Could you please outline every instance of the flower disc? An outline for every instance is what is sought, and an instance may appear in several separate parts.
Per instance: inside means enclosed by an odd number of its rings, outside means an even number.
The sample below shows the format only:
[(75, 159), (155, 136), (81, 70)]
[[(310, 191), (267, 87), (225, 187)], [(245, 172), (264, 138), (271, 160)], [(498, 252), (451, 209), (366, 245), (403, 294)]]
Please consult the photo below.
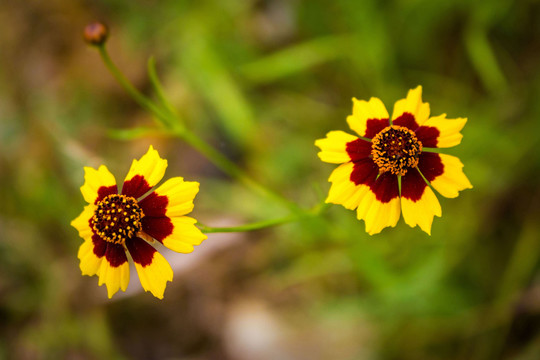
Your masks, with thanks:
[(141, 220), (144, 215), (136, 200), (132, 197), (117, 194), (113, 194), (106, 197), (98, 203), (94, 215), (91, 220), (92, 227), (99, 236), (106, 241), (118, 244), (123, 244), (126, 239), (130, 238), (135, 234), (141, 230)]
[(422, 152), (422, 145), (413, 131), (405, 127), (392, 125), (387, 127), (382, 130), (373, 138), (371, 154), (375, 163), (379, 168), (379, 173), (390, 172), (396, 175), (404, 176), (408, 170), (417, 166), (420, 153)]

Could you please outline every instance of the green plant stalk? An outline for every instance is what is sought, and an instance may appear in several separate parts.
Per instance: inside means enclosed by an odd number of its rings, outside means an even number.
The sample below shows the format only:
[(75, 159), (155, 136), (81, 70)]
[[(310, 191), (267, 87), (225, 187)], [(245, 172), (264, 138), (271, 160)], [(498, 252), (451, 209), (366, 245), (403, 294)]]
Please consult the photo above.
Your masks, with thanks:
[[(302, 209), (292, 202), (259, 183), (250, 177), (239, 167), (192, 132), (186, 129), (177, 115), (168, 109), (164, 112), (151, 100), (137, 90), (122, 73), (116, 66), (111, 59), (104, 45), (97, 47), (106, 66), (118, 82), (139, 105), (153, 114), (160, 122), (163, 125), (198, 151), (225, 173), (239, 181), (254, 191), (271, 199), (285, 206), (293, 213), (302, 213)], [(159, 84), (154, 72), (152, 75), (152, 80), (155, 86)], [(154, 65), (150, 62), (150, 69)]]
[(322, 213), (328, 208), (328, 204), (322, 203), (310, 209), (302, 209), (297, 212), (281, 218), (261, 221), (249, 224), (229, 227), (212, 227), (197, 223), (196, 225), (200, 228), (203, 233), (217, 233), (240, 232), (254, 231), (281, 225), (299, 220), (302, 218), (313, 217), (319, 216)]
[(210, 227), (197, 222), (197, 225), (203, 233), (218, 233), (241, 232), (245, 232), (259, 230), (292, 222), (298, 219), (300, 217), (296, 215), (291, 215), (282, 218), (267, 220), (244, 225), (228, 227)]
[(149, 78), (158, 98), (163, 106), (167, 111), (169, 113), (175, 116), (179, 120), (180, 120), (178, 115), (174, 108), (168, 100), (160, 83), (157, 75), (155, 61), (154, 57), (151, 57), (148, 61), (147, 65), (147, 69)]
[(104, 44), (97, 47), (101, 57), (104, 63), (113, 76), (117, 81), (136, 102), (142, 107), (148, 111), (154, 114), (162, 123), (162, 125), (169, 127), (168, 121), (168, 117), (164, 115), (161, 111), (151, 100), (146, 97), (136, 89), (116, 66), (111, 59), (106, 49)]
[(219, 168), (226, 173), (259, 194), (271, 199), (285, 206), (293, 212), (298, 212), (302, 210), (294, 203), (285, 198), (259, 183), (250, 177), (235, 164), (193, 133), (188, 130), (182, 132), (177, 135), (181, 138), (211, 161)]

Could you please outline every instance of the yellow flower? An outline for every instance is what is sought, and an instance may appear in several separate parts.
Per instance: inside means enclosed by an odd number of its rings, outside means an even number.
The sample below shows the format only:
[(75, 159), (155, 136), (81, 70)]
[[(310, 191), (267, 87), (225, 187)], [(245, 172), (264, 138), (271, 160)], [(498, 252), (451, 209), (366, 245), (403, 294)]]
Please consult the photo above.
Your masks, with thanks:
[(334, 170), (328, 180), (332, 183), (326, 203), (342, 204), (346, 209), (357, 209), (357, 218), (365, 221), (366, 231), (370, 234), (379, 233), (383, 228), (396, 225), (402, 211), (405, 222), (412, 227), (419, 225), (422, 230), (430, 235), (433, 216), (441, 216), (441, 207), (431, 187), (435, 189), (443, 196), (450, 198), (457, 197), (459, 191), (473, 187), (462, 170), (463, 165), (457, 157), (433, 152), (433, 148), (444, 148), (456, 146), (461, 142), (462, 136), (460, 132), (467, 120), (467, 118), (447, 119), (446, 114), (430, 117), (430, 108), (428, 103), (423, 103), (421, 98), (422, 88), (418, 87), (409, 91), (407, 97), (396, 102), (391, 121), (383, 103), (377, 98), (372, 98), (368, 101), (353, 99), (353, 114), (347, 117), (348, 126), (360, 136), (351, 135), (342, 131), (330, 131), (326, 138), (317, 140), (314, 144), (322, 150), (317, 154), (322, 161), (341, 165)]
[(129, 271), (128, 254), (133, 261), (143, 288), (162, 300), (167, 281), (172, 281), (173, 271), (163, 256), (150, 244), (157, 240), (168, 248), (178, 252), (191, 253), (194, 245), (198, 245), (207, 237), (195, 226), (196, 220), (185, 215), (191, 212), (194, 206), (193, 201), (199, 190), (199, 182), (185, 182), (182, 177), (175, 177), (168, 180), (152, 192), (149, 191), (163, 178), (167, 165), (167, 160), (161, 159), (151, 145), (148, 151), (140, 160), (134, 160), (121, 188), (118, 189), (115, 178), (103, 164), (97, 169), (85, 167), (85, 184), (80, 188), (84, 198), (88, 204), (80, 215), (70, 223), (84, 240), (78, 252), (82, 275), (99, 276), (99, 285), (106, 284), (109, 299), (120, 289), (126, 291), (129, 281)]

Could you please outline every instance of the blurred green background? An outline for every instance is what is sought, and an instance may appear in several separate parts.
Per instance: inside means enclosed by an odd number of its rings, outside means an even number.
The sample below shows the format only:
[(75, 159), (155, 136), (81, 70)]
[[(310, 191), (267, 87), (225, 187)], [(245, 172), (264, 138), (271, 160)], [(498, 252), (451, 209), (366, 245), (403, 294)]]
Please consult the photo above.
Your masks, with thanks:
[[(475, 359), (540, 359), (540, 68), (540, 1), (440, 1), (204, 0), (4, 1), (0, 4), (0, 359)], [(83, 166), (106, 164), (120, 182), (132, 161), (153, 144), (170, 163), (165, 177), (180, 176), (202, 183), (193, 216), (209, 226), (227, 226), (282, 216), (286, 212), (231, 180), (183, 142), (159, 132), (142, 133), (117, 130), (154, 126), (152, 117), (129, 98), (106, 70), (96, 51), (83, 43), (81, 33), (86, 23), (103, 19), (112, 28), (108, 48), (113, 59), (139, 89), (153, 97), (145, 63), (153, 55), (168, 96), (188, 126), (257, 179), (305, 207), (316, 205), (330, 188), (327, 179), (334, 166), (320, 162), (313, 142), (331, 130), (348, 130), (345, 119), (352, 111), (351, 98), (380, 97), (391, 112), (393, 103), (420, 83), (434, 115), (445, 113), (450, 117), (468, 117), (461, 146), (446, 152), (460, 157), (474, 188), (453, 199), (440, 198), (444, 217), (435, 218), (431, 237), (400, 220), (397, 227), (369, 237), (353, 212), (335, 205), (321, 218), (252, 233), (212, 235), (190, 255), (165, 253), (176, 273), (161, 302), (142, 290), (135, 275), (127, 291), (108, 301), (105, 287), (97, 287), (97, 277), (81, 277), (76, 254), (82, 241), (68, 223), (82, 211)]]

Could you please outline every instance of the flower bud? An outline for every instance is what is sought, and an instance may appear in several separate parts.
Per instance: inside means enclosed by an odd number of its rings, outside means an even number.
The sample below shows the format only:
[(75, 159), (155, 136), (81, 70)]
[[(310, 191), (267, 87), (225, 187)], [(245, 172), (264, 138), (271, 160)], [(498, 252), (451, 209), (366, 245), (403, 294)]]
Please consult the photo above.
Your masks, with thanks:
[(105, 43), (107, 39), (108, 35), (108, 29), (106, 25), (97, 21), (86, 26), (84, 30), (83, 36), (85, 41), (90, 45), (99, 46)]

